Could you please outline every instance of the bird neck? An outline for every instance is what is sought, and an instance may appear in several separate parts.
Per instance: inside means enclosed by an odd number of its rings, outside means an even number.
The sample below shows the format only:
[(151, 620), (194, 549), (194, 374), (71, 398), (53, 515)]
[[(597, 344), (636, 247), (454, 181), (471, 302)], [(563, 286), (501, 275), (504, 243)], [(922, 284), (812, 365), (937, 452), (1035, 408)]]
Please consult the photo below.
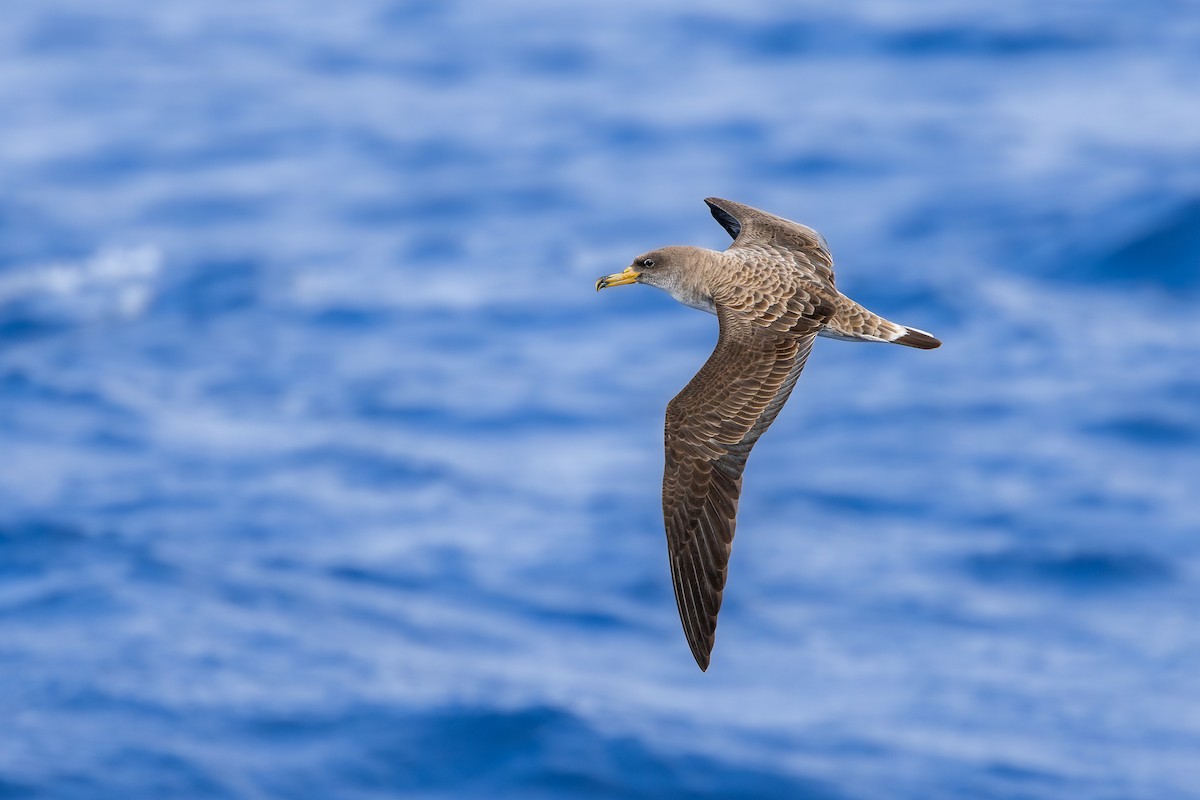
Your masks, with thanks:
[(677, 301), (690, 307), (715, 314), (716, 312), (711, 285), (712, 278), (720, 268), (720, 253), (702, 248), (689, 247), (688, 269), (674, 272), (668, 285), (662, 287)]

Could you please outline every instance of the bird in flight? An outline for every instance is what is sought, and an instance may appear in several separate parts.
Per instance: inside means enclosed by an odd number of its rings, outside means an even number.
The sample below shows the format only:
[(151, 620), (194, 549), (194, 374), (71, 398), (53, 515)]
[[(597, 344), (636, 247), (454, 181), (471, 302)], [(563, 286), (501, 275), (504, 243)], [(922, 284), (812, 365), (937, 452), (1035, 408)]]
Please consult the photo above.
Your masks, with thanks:
[(832, 258), (822, 237), (808, 227), (729, 200), (707, 198), (711, 213), (734, 240), (725, 252), (687, 246), (665, 247), (639, 255), (626, 270), (598, 279), (596, 289), (639, 283), (663, 289), (679, 302), (717, 315), (720, 333), (714, 352), (684, 389), (666, 406), (665, 459), (662, 501), (672, 578), (678, 609), (688, 643), (701, 671), (708, 668), (726, 579), (744, 467), (753, 446), (774, 420), (796, 384), (817, 335), (841, 340), (894, 343), (921, 349), (935, 349), (942, 343), (924, 331), (887, 321), (839, 292), (835, 285)]

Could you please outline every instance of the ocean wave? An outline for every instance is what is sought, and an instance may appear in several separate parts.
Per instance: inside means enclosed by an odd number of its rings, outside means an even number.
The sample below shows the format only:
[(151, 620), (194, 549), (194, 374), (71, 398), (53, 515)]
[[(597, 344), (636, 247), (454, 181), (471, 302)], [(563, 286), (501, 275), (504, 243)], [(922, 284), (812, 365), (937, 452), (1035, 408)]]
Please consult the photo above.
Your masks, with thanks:
[(1068, 591), (1116, 591), (1138, 587), (1156, 587), (1173, 581), (1176, 571), (1170, 562), (1150, 553), (1133, 551), (1081, 550), (1063, 551), (1016, 550), (972, 556), (966, 563), (970, 572), (981, 580), (996, 584), (1040, 586)]
[(106, 318), (135, 319), (143, 313), (155, 295), (164, 259), (159, 249), (149, 244), (135, 247), (118, 247), (103, 249), (85, 260), (55, 262), (27, 267), (11, 268), (0, 274), (0, 325), (15, 318), (27, 320), (28, 325), (34, 320), (79, 322)]

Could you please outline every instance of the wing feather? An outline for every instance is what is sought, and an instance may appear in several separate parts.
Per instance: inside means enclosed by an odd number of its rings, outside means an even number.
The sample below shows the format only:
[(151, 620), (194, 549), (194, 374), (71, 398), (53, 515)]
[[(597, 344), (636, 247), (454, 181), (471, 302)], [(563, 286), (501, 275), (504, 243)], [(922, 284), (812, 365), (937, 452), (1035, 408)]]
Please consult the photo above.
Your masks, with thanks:
[(734, 239), (727, 252), (739, 250), (765, 252), (771, 256), (784, 258), (791, 261), (804, 272), (831, 288), (835, 286), (832, 257), (825, 241), (814, 229), (734, 201), (711, 197), (705, 200), (713, 216)]
[(761, 324), (743, 310), (717, 305), (721, 331), (715, 351), (689, 384), (668, 404), (665, 429), (666, 464), (663, 483), (663, 509), (673, 583), (680, 617), (690, 647), (701, 669), (708, 668), (728, 567), (743, 472), (750, 449), (778, 414), (798, 378), (821, 323), (832, 309), (801, 289), (785, 301), (791, 306), (787, 328), (781, 329), (778, 315), (771, 317), (771, 324)]

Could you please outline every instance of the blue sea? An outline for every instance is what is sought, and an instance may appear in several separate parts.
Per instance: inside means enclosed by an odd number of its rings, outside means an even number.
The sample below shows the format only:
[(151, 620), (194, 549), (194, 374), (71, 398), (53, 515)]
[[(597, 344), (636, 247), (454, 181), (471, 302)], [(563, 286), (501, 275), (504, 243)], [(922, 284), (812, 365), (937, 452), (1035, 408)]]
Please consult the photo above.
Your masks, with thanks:
[[(203, 2), (6, 0), (0, 43), (0, 798), (803, 798), (837, 800), (1200, 798), (1200, 14), (1191, 2), (687, 2)], [(594, 292), (594, 279), (663, 244), (728, 245), (701, 199), (726, 196), (814, 226), (829, 239), (844, 292), (887, 317), (942, 338), (936, 352), (819, 340), (792, 400), (751, 457), (712, 667), (701, 674), (684, 643), (671, 588), (660, 509), (663, 408), (710, 354), (717, 323), (645, 286)]]

